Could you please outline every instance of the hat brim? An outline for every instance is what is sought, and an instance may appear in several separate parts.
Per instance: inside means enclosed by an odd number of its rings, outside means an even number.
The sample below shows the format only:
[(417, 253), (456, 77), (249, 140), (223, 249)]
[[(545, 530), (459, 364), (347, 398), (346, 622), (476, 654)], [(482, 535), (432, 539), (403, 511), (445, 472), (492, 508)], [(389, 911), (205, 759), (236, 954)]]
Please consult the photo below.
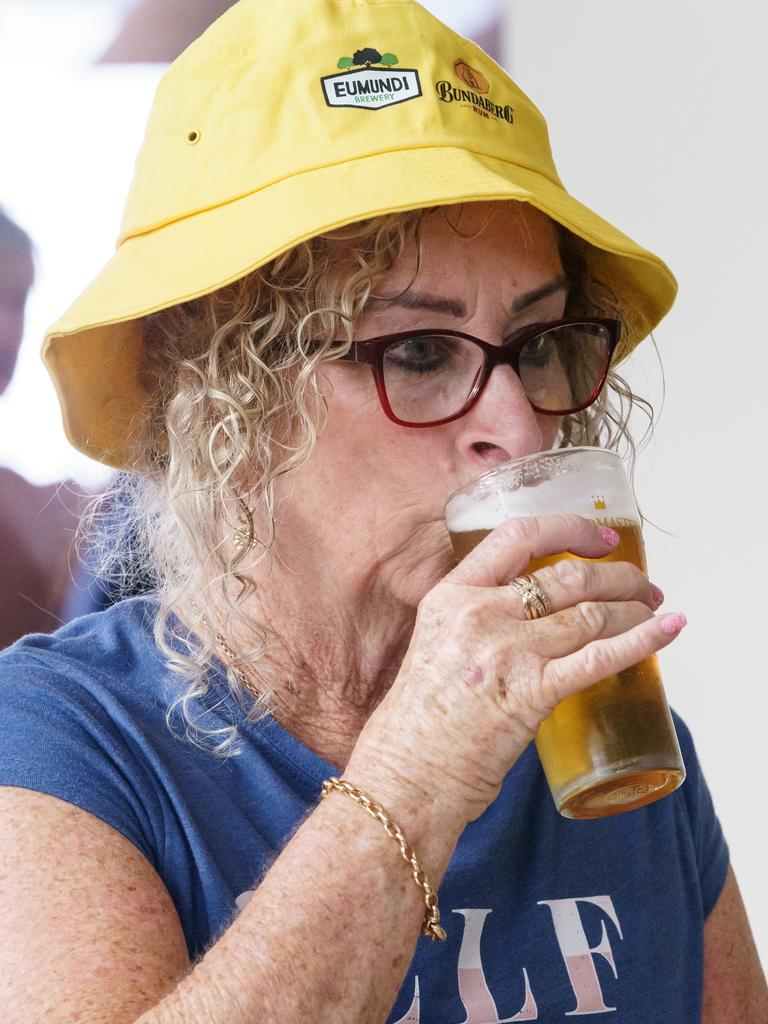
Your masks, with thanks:
[(66, 434), (76, 448), (116, 468), (129, 467), (146, 397), (139, 379), (143, 342), (140, 318), (162, 309), (207, 294), (257, 269), (291, 247), (314, 236), (366, 218), (405, 210), (475, 201), (512, 200), (530, 203), (594, 247), (590, 254), (596, 276), (612, 288), (620, 304), (633, 312), (632, 331), (619, 355), (624, 356), (662, 319), (673, 303), (678, 286), (666, 265), (567, 193), (560, 184), (519, 165), (454, 147), (433, 147), (383, 153), (299, 174), (123, 241), (105, 268), (46, 335), (42, 355), (59, 392)]

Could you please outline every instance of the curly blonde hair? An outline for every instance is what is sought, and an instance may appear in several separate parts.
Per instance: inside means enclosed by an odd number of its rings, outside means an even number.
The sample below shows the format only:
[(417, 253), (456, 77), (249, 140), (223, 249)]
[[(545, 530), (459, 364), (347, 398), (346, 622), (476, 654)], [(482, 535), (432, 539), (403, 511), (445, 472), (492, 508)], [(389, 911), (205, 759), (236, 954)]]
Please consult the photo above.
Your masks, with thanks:
[[(222, 756), (238, 753), (238, 730), (235, 721), (212, 728), (196, 717), (195, 709), (208, 690), (217, 630), (251, 640), (227, 669), (230, 689), (247, 719), (253, 721), (272, 711), (272, 682), (261, 661), (273, 637), (244, 610), (251, 583), (231, 561), (225, 542), (240, 525), (241, 499), (259, 511), (258, 521), (273, 524), (274, 481), (308, 459), (324, 420), (325, 408), (315, 372), (321, 362), (347, 352), (355, 323), (372, 292), (375, 279), (397, 261), (409, 243), (419, 240), (421, 224), (435, 210), (428, 208), (365, 220), (304, 242), (234, 283), (201, 297), (147, 316), (143, 323), (145, 342), (144, 382), (153, 400), (146, 417), (141, 454), (130, 474), (120, 474), (94, 516), (109, 526), (100, 543), (102, 571), (126, 591), (149, 586), (157, 592), (159, 606), (154, 625), (156, 643), (179, 682), (178, 693), (167, 711), (168, 726), (180, 711), (187, 739)], [(652, 411), (613, 370), (606, 387), (594, 406), (563, 421), (560, 444), (634, 448), (628, 426), (630, 411), (640, 405), (652, 423)], [(628, 331), (633, 310), (621, 309), (611, 291), (590, 275), (588, 244), (558, 226), (561, 256), (570, 287), (566, 315), (619, 317)], [(259, 679), (259, 698), (244, 690), (240, 672), (245, 667)], [(253, 565), (268, 556), (273, 527), (259, 539)], [(214, 600), (225, 618), (210, 622), (204, 611)], [(183, 603), (186, 612), (184, 628), (173, 612)], [(244, 497), (241, 492), (245, 478), (256, 483)]]

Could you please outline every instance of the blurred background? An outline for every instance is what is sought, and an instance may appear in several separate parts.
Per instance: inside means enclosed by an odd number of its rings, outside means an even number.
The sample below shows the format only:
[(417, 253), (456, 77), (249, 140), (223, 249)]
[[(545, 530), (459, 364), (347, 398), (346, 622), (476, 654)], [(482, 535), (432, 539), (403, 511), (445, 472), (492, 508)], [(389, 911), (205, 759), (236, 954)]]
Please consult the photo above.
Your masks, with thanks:
[[(768, 350), (761, 296), (764, 289), (768, 150), (764, 112), (768, 8), (759, 0), (685, 0), (619, 4), (609, 0), (431, 0), (424, 5), (461, 33), (475, 38), (504, 65), (547, 116), (560, 175), (571, 192), (666, 260), (680, 280), (679, 302), (655, 334), (660, 358), (647, 342), (629, 362), (627, 376), (661, 413), (656, 432), (639, 461), (636, 490), (649, 523), (646, 534), (652, 577), (667, 594), (667, 609), (686, 611), (690, 627), (661, 659), (670, 699), (690, 725), (721, 817), (764, 964), (768, 961), (768, 895), (763, 852), (768, 833), (761, 808), (763, 731), (768, 720), (767, 592), (766, 465), (759, 451), (764, 424)], [(4, 394), (0, 357), (0, 514), (12, 525), (0, 535), (0, 562), (5, 570), (32, 537), (28, 562), (50, 566), (49, 581), (22, 587), (11, 603), (29, 610), (35, 628), (51, 628), (68, 614), (61, 573), (73, 571), (68, 550), (83, 495), (102, 486), (108, 472), (69, 447), (62, 432), (55, 394), (37, 354), (44, 331), (110, 256), (154, 88), (168, 63), (230, 4), (224, 0), (0, 0), (0, 208), (31, 237), (34, 272), (16, 371)], [(22, 332), (17, 307), (33, 277), (28, 246), (0, 238), (0, 262), (7, 292), (1, 321), (7, 336)]]

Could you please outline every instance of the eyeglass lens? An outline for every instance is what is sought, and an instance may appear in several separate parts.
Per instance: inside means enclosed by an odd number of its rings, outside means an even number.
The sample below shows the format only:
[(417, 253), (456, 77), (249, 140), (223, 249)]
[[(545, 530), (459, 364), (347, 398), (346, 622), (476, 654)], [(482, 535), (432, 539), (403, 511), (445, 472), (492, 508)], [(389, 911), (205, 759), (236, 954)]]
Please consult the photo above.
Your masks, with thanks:
[[(432, 335), (401, 339), (386, 347), (383, 359), (384, 384), (392, 411), (399, 419), (414, 423), (428, 422), (447, 418), (460, 411), (468, 400), (484, 367), (484, 351), (470, 340), (436, 333)], [(587, 401), (599, 383), (608, 362), (610, 350), (609, 332), (602, 325), (586, 323), (553, 328), (527, 341), (519, 353), (519, 377), (528, 400), (541, 411), (565, 412)]]

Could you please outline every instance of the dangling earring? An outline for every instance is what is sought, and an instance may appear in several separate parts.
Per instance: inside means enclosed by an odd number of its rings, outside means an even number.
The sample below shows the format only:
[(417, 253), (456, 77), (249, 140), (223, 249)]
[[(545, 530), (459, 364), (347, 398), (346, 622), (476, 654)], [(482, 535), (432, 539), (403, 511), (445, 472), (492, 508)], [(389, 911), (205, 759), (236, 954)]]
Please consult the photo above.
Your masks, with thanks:
[(236, 571), (238, 565), (250, 550), (256, 547), (258, 542), (255, 536), (255, 530), (252, 512), (243, 497), (238, 494), (237, 499), (239, 511), (239, 520), (240, 526), (233, 531), (232, 538), (233, 544), (237, 552), (229, 564), (229, 571), (241, 587), (239, 599), (253, 586), (252, 582), (246, 577)]
[(240, 562), (247, 552), (257, 546), (253, 516), (250, 509), (242, 496), (237, 496), (240, 526), (233, 531), (233, 543), (237, 553), (231, 564), (232, 569)]

